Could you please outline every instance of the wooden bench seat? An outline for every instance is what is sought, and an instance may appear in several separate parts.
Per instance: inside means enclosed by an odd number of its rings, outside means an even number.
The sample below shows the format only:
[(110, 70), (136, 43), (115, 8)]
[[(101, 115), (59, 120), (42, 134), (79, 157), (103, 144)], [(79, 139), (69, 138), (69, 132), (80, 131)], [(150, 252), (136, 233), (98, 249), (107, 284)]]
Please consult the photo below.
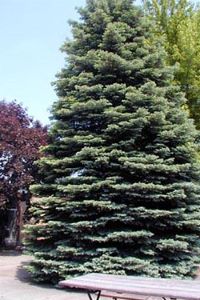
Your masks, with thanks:
[(90, 274), (84, 275), (77, 277), (73, 279), (66, 280), (59, 282), (59, 286), (63, 288), (73, 288), (82, 289), (86, 291), (90, 300), (91, 300), (95, 297), (96, 300), (99, 300), (101, 296), (108, 297), (115, 299), (128, 300), (134, 299), (135, 300), (146, 300), (150, 298), (159, 297), (164, 300), (169, 299), (200, 300), (200, 282), (196, 280), (185, 280), (171, 279), (153, 278), (118, 275), (102, 274), (94, 273)]

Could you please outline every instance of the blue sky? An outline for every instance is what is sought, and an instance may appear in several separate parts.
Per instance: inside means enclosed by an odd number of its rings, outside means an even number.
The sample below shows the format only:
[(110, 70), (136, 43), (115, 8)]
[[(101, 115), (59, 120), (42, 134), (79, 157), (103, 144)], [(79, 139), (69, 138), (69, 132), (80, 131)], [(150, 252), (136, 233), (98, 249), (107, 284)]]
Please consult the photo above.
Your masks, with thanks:
[(67, 37), (71, 37), (70, 31), (71, 29), (66, 20), (79, 18), (74, 7), (84, 6), (86, 0), (0, 0), (0, 36), (1, 44), (0, 67), (0, 99), (5, 99), (9, 101), (16, 99), (20, 103), (28, 109), (28, 113), (36, 119), (38, 119), (44, 124), (48, 123), (49, 109), (53, 103), (57, 98), (53, 88), (50, 83), (55, 80), (55, 75), (64, 65), (64, 55), (58, 50)]
[(57, 98), (53, 88), (50, 83), (55, 80), (55, 75), (64, 65), (64, 56), (59, 49), (67, 37), (71, 38), (71, 29), (67, 22), (70, 19), (78, 19), (78, 15), (74, 7), (84, 6), (86, 0), (0, 0), (0, 36), (1, 44), (0, 67), (0, 99), (5, 99), (9, 101), (16, 99), (20, 103), (28, 109), (28, 113), (36, 119), (38, 119), (44, 124), (48, 124), (49, 110), (52, 104)]

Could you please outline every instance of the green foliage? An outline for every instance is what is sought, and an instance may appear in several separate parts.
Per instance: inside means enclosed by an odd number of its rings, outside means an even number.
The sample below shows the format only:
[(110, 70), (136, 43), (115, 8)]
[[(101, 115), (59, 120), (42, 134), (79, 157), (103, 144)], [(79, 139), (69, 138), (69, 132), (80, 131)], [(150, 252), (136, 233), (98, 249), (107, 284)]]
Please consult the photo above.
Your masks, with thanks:
[(175, 82), (181, 85), (181, 89), (185, 93), (188, 100), (188, 106), (191, 117), (193, 118), (198, 129), (200, 129), (200, 110), (199, 106), (200, 92), (200, 76), (199, 72), (200, 66), (200, 12), (199, 7), (195, 7), (187, 0), (152, 0), (148, 1), (144, 0), (143, 2), (148, 16), (155, 21), (156, 26), (154, 32), (156, 38), (162, 38), (168, 55), (167, 58), (167, 64), (172, 65), (177, 64), (175, 76)]
[(67, 65), (59, 74), (55, 84), (59, 100), (53, 104), (53, 116), (55, 120), (51, 130), (51, 144), (46, 147), (47, 156), (38, 162), (40, 173), (44, 176), (41, 184), (33, 186), (32, 190), (38, 198), (34, 201), (31, 210), (35, 223), (26, 227), (28, 249), (36, 257), (30, 268), (36, 280), (56, 282), (60, 279), (90, 272), (95, 272), (162, 277), (189, 277), (193, 275), (196, 266), (199, 262), (200, 195), (199, 178), (199, 166), (197, 162), (196, 131), (186, 112), (181, 109), (186, 99), (176, 86), (171, 86), (172, 70), (166, 67), (164, 61), (165, 54), (158, 44), (150, 43), (149, 27), (141, 11), (128, 0), (88, 0), (85, 9), (80, 9), (81, 21), (73, 24), (74, 40), (65, 43), (62, 49), (67, 55)]

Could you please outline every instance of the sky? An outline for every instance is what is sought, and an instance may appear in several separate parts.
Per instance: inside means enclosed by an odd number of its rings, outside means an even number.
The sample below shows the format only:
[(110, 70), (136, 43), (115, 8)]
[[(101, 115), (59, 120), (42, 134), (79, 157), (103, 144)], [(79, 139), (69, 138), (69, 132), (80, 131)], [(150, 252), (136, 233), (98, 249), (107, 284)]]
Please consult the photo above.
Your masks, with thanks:
[(4, 99), (8, 101), (16, 100), (24, 106), (28, 110), (28, 114), (41, 121), (44, 125), (49, 123), (50, 109), (53, 103), (57, 98), (51, 83), (55, 80), (55, 76), (65, 64), (64, 55), (59, 49), (62, 45), (66, 38), (71, 38), (71, 28), (67, 21), (70, 19), (77, 20), (79, 16), (74, 7), (84, 6), (86, 0), (0, 0), (0, 38), (1, 44), (0, 67), (0, 100)]
[(84, 6), (86, 0), (0, 0), (0, 38), (1, 44), (0, 67), (0, 100), (4, 99), (8, 101), (16, 100), (24, 106), (28, 110), (28, 114), (41, 121), (44, 125), (49, 123), (50, 107), (57, 97), (51, 84), (55, 79), (55, 75), (65, 65), (64, 54), (59, 50), (66, 38), (71, 38), (71, 28), (67, 21), (70, 19), (78, 19), (78, 15), (74, 7)]

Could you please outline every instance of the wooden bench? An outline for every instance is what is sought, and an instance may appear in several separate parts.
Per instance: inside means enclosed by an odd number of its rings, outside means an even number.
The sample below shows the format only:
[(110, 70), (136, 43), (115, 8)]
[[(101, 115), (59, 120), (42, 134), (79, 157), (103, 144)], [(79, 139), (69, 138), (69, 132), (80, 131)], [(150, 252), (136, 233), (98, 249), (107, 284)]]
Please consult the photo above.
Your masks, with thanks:
[(86, 275), (80, 276), (73, 279), (65, 280), (59, 282), (59, 286), (63, 288), (75, 288), (82, 289), (86, 291), (90, 300), (93, 300), (93, 296), (98, 300), (102, 297), (110, 297), (116, 300), (119, 299), (129, 300), (132, 299), (141, 299), (145, 300), (149, 297), (160, 297), (164, 300), (171, 299), (200, 300), (200, 282), (193, 280), (185, 280), (171, 279), (153, 278), (141, 277), (118, 275), (92, 273)]

